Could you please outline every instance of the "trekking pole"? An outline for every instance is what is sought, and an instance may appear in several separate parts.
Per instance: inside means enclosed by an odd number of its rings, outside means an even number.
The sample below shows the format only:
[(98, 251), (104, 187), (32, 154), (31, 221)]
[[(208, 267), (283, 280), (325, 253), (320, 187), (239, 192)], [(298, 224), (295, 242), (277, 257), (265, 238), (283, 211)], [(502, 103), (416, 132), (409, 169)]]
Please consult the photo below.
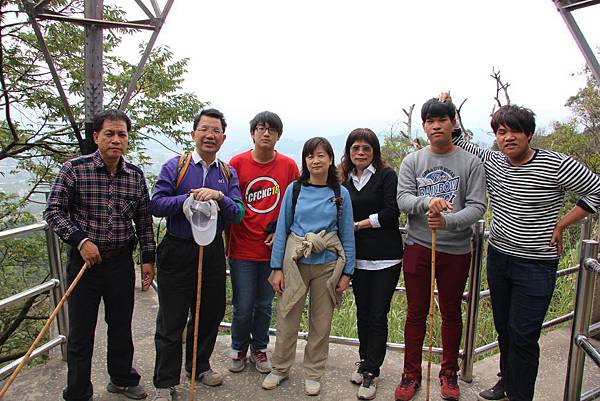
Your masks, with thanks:
[(426, 401), (429, 401), (430, 397), (430, 377), (432, 358), (433, 333), (434, 317), (434, 301), (435, 279), (436, 257), (436, 230), (432, 228), (432, 233), (431, 237), (432, 241), (431, 254), (431, 273), (430, 296), (429, 321), (429, 341), (427, 373), (426, 388)]
[(199, 246), (198, 263), (198, 274), (197, 283), (196, 302), (195, 309), (194, 332), (192, 364), (191, 381), (190, 386), (189, 401), (193, 401), (195, 398), (196, 367), (197, 363), (197, 344), (199, 328), (199, 314), (202, 278), (202, 266), (204, 250), (204, 246)]
[(37, 345), (46, 333), (55, 318), (69, 296), (80, 280), (84, 273), (89, 267), (86, 262), (82, 267), (70, 286), (68, 288), (63, 296), (51, 314), (46, 323), (18, 365), (0, 391), (0, 400), (2, 399), (9, 387), (11, 385), (26, 363)]

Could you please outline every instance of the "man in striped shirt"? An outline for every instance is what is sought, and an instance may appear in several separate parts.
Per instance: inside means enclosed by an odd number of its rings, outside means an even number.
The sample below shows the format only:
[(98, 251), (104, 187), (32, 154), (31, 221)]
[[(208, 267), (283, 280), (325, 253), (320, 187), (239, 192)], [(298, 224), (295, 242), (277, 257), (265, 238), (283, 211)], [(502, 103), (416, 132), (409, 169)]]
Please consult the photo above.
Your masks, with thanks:
[[(600, 206), (600, 178), (586, 167), (569, 156), (548, 150), (531, 148), (529, 143), (535, 131), (535, 115), (530, 109), (513, 105), (503, 106), (494, 113), (491, 122), (499, 151), (480, 148), (464, 140), (458, 130), (454, 135), (454, 143), (479, 157), (484, 163), (493, 218), (490, 230), (487, 264), (487, 273), (495, 324), (500, 350), (500, 379), (495, 386), (478, 394), (480, 400), (505, 400), (518, 401), (533, 400), (539, 360), (539, 338), (543, 321), (554, 291), (557, 267), (562, 250), (562, 233), (566, 227), (597, 211)], [(558, 216), (568, 190), (581, 196), (575, 207), (558, 221)]]

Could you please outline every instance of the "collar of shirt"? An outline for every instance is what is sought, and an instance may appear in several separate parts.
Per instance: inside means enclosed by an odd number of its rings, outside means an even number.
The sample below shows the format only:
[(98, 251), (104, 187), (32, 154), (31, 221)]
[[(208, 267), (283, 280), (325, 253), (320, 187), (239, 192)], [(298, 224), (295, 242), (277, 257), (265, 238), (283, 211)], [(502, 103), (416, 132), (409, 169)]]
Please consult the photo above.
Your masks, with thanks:
[(350, 175), (354, 184), (355, 188), (359, 191), (366, 185), (371, 177), (376, 171), (375, 167), (371, 164), (363, 171), (362, 177), (361, 175), (360, 179), (356, 174), (355, 169), (352, 170)]
[[(100, 154), (99, 150), (97, 150), (92, 154), (94, 167), (97, 169), (106, 168), (105, 164), (100, 155)], [(121, 155), (117, 168), (117, 173), (123, 172), (124, 173), (128, 174), (129, 170), (126, 164), (124, 159)]]
[(200, 163), (203, 168), (203, 183), (206, 178), (209, 168), (213, 165), (217, 165), (218, 161), (218, 160), (215, 156), (215, 160), (209, 164), (206, 163), (201, 157), (197, 151), (198, 150), (194, 150), (192, 153), (192, 158), (195, 164), (196, 164)]

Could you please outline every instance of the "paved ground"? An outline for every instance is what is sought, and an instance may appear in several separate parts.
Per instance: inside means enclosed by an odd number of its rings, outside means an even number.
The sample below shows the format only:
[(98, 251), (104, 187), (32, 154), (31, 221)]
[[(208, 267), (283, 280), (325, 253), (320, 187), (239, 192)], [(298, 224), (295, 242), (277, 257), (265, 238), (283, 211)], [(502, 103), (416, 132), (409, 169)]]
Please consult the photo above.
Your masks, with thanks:
[[(357, 359), (357, 348), (332, 344), (326, 373), (322, 383), (322, 394), (317, 397), (304, 396), (301, 364), (305, 342), (299, 340), (296, 362), (289, 379), (278, 389), (266, 391), (259, 387), (264, 376), (249, 366), (242, 373), (234, 374), (227, 371), (225, 354), (229, 345), (229, 337), (224, 335), (219, 337), (212, 361), (213, 367), (226, 374), (224, 385), (217, 388), (209, 388), (198, 384), (196, 400), (241, 400), (262, 401), (311, 400), (336, 401), (356, 400), (357, 387), (349, 382), (349, 377), (354, 368), (354, 363)], [(536, 392), (536, 401), (557, 401), (562, 399), (570, 333), (570, 328), (556, 330), (544, 336), (541, 341), (542, 357)], [(66, 365), (57, 358), (45, 365), (27, 370), (19, 375), (3, 400), (10, 401), (61, 401), (61, 391), (66, 379)], [(134, 332), (136, 348), (135, 366), (142, 376), (142, 383), (151, 395), (154, 391), (151, 383), (154, 361), (154, 348), (153, 339), (157, 301), (154, 290), (136, 293), (136, 307), (134, 315)], [(125, 400), (125, 397), (108, 393), (105, 388), (108, 378), (105, 367), (105, 325), (101, 315), (98, 324), (93, 373), (93, 379), (96, 401), (110, 401)], [(463, 400), (476, 400), (476, 394), (482, 389), (495, 384), (498, 359), (497, 355), (477, 363), (474, 368), (474, 380), (471, 384), (460, 382)], [(401, 371), (403, 354), (391, 351), (386, 358), (378, 388), (377, 400), (393, 400), (393, 392)], [(584, 390), (600, 385), (600, 369), (587, 360)], [(187, 400), (189, 380), (183, 376), (175, 400)], [(437, 380), (432, 380), (431, 400), (440, 400)], [(425, 392), (423, 388), (415, 399), (425, 400)], [(436, 377), (439, 367), (432, 368), (432, 377)], [(596, 341), (595, 347), (600, 349), (600, 344)]]

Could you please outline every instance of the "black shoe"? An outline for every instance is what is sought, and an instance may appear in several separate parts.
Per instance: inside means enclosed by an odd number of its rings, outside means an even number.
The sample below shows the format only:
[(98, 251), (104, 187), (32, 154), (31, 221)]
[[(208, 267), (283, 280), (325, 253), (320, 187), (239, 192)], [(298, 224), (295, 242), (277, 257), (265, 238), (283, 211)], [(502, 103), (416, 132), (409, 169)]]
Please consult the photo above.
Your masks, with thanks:
[(509, 400), (505, 393), (505, 389), (502, 377), (492, 388), (480, 392), (478, 396), (478, 400), (483, 401), (507, 401)]

